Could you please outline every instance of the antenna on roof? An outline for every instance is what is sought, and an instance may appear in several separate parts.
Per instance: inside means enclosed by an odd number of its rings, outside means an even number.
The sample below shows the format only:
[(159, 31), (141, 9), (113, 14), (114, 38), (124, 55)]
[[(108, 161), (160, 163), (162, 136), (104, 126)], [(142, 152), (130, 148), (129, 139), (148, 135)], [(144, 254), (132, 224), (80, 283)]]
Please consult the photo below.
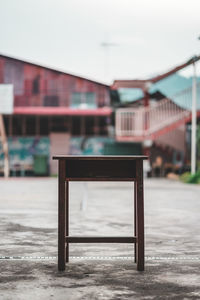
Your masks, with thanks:
[(110, 63), (110, 48), (113, 47), (118, 46), (118, 44), (113, 42), (105, 41), (100, 44), (100, 45), (104, 50), (104, 77), (107, 81), (109, 79)]

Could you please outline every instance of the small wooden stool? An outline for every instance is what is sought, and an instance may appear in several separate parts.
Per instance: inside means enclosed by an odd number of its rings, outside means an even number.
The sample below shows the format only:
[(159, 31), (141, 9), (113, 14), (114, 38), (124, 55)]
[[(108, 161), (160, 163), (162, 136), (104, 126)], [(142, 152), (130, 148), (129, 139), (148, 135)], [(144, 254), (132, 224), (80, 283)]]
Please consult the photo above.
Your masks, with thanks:
[[(62, 156), (54, 156), (53, 159), (57, 159), (59, 164), (58, 173), (58, 270), (62, 271), (65, 270), (65, 263), (69, 261), (69, 243), (135, 243), (135, 261), (137, 264), (137, 270), (142, 271), (144, 270), (144, 215), (143, 192), (143, 160), (148, 158), (145, 156), (76, 156), (64, 155)], [(75, 237), (69, 236), (69, 181), (134, 181), (134, 236), (126, 237)]]

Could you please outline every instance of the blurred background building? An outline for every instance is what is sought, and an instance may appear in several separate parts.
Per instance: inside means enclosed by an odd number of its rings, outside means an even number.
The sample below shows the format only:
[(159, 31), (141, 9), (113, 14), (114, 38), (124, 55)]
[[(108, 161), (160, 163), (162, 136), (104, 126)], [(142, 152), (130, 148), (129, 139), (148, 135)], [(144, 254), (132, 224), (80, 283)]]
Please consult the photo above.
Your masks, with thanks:
[[(85, 149), (83, 137), (88, 136), (107, 136), (112, 111), (110, 105), (109, 87), (104, 84), (83, 78), (46, 67), (41, 66), (10, 57), (0, 55), (0, 83), (8, 84), (13, 84), (14, 88), (14, 113), (4, 117), (9, 146), (10, 166), (12, 174), (21, 173), (42, 173), (48, 174), (49, 170), (46, 163), (48, 160), (51, 173), (57, 172), (53, 167), (53, 163), (50, 158), (52, 153), (62, 153), (81, 154)], [(95, 139), (95, 146), (91, 144), (89, 153), (102, 154), (101, 144), (96, 150), (97, 143)], [(44, 165), (40, 171), (39, 165)], [(1, 152), (1, 162), (3, 154)]]
[[(190, 169), (191, 147), (191, 120), (192, 116), (191, 112), (192, 108), (194, 81), (193, 77), (186, 78), (182, 76), (177, 72), (184, 69), (190, 65), (195, 64), (199, 61), (200, 57), (196, 55), (184, 63), (175, 67), (168, 71), (160, 75), (144, 80), (115, 80), (112, 86), (112, 90), (117, 90), (121, 100), (120, 104), (116, 110), (116, 140), (127, 142), (140, 142), (143, 147), (143, 153), (150, 155), (151, 175), (163, 176), (170, 172), (181, 173)], [(197, 124), (199, 124), (200, 110), (200, 78), (195, 78), (195, 83), (197, 103)], [(199, 127), (197, 127), (197, 156), (199, 156), (200, 147), (199, 134)]]
[[(4, 119), (9, 146), (10, 172), (11, 176), (42, 175), (57, 174), (57, 165), (51, 160), (52, 154), (97, 155), (107, 154), (114, 155), (123, 155), (146, 154), (150, 156), (149, 165), (147, 169), (150, 176), (164, 176), (169, 172), (181, 172), (190, 167), (191, 119), (192, 93), (192, 78), (188, 78), (178, 75), (178, 71), (198, 61), (200, 57), (194, 57), (185, 63), (174, 68), (169, 71), (146, 80), (117, 80), (110, 86), (91, 80), (11, 57), (0, 55), (0, 84), (12, 84), (14, 88), (14, 113), (10, 115), (4, 115)], [(0, 162), (1, 174), (3, 169), (3, 151), (0, 145)], [(197, 84), (197, 95), (200, 96), (200, 86), (198, 77)], [(200, 107), (198, 103), (198, 121), (200, 116)]]

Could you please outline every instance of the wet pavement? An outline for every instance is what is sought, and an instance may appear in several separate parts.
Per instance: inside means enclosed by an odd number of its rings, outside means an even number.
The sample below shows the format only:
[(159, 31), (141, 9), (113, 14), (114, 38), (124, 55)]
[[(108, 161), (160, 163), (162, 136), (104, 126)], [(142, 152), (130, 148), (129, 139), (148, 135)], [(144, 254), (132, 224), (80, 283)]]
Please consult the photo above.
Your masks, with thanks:
[[(0, 299), (102, 299), (200, 299), (200, 220), (199, 216), (200, 206), (200, 185), (188, 185), (178, 182), (162, 179), (145, 179), (145, 227), (146, 245), (145, 249), (146, 261), (146, 272), (137, 272), (133, 256), (133, 244), (70, 244), (70, 251), (71, 258), (65, 272), (57, 272), (57, 207), (57, 178), (20, 178), (5, 180), (1, 178), (0, 183), (0, 239), (0, 264), (1, 268), (0, 279)], [(70, 183), (70, 235), (121, 236), (133, 235), (133, 184), (124, 182), (108, 183), (93, 183)]]

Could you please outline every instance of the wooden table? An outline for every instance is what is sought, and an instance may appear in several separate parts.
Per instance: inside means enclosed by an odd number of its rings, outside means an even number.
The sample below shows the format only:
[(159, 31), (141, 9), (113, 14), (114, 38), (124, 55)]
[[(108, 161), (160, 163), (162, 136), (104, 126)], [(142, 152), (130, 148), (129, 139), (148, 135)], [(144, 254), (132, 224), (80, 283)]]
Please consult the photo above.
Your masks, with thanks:
[[(148, 158), (145, 156), (80, 156), (61, 155), (52, 157), (58, 160), (58, 270), (62, 271), (65, 270), (65, 263), (69, 261), (69, 243), (134, 243), (135, 261), (137, 264), (137, 270), (142, 271), (144, 270), (144, 215), (143, 192), (143, 160)], [(134, 182), (134, 236), (120, 237), (97, 237), (69, 236), (69, 181), (129, 181)]]

